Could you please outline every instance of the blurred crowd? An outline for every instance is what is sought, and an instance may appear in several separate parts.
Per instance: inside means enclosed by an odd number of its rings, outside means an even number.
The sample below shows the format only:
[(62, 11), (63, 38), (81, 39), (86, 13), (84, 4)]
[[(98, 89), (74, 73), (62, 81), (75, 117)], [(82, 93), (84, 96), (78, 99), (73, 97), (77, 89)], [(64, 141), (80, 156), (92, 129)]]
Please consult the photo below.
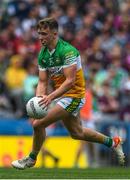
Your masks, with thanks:
[(86, 90), (89, 90), (89, 95), (91, 96), (92, 106), (90, 110), (94, 119), (102, 120), (107, 119), (130, 121), (130, 0), (124, 0), (68, 0), (1, 0), (0, 3), (0, 117), (11, 117), (20, 118), (26, 116), (25, 107), (26, 102), (35, 94), (35, 90), (38, 80), (37, 56), (40, 49), (40, 45), (35, 27), (39, 19), (49, 16), (55, 17), (59, 23), (59, 36), (73, 45), (80, 51), (82, 58), (82, 62), (86, 83)]

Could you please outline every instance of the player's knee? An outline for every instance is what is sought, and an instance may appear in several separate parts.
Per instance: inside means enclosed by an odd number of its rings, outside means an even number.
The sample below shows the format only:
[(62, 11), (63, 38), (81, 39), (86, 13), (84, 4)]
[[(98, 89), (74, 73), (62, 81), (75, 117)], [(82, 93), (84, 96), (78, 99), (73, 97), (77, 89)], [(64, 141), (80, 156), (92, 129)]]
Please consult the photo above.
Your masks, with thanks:
[(83, 138), (83, 132), (71, 132), (71, 137), (74, 139), (82, 140)]
[(81, 134), (77, 132), (72, 132), (71, 135), (72, 138), (75, 139), (81, 139)]

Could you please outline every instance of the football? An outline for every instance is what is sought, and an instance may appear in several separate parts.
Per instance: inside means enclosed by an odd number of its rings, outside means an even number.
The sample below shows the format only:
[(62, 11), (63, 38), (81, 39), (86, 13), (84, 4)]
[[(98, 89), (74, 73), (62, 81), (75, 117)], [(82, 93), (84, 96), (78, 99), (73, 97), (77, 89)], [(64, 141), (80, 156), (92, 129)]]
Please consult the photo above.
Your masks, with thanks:
[(44, 106), (40, 107), (38, 103), (41, 99), (41, 97), (34, 97), (32, 98), (27, 102), (26, 107), (27, 114), (30, 118), (39, 119), (40, 119), (46, 116), (47, 112), (47, 107), (42, 107)]

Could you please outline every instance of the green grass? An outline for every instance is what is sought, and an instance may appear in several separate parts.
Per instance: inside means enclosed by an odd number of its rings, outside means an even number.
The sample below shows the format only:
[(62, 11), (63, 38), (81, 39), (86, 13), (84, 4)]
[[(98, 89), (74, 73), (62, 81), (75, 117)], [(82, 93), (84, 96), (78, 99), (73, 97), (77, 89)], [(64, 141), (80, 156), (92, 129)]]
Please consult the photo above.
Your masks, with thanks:
[(0, 179), (104, 179), (130, 179), (130, 168), (124, 168), (126, 167), (120, 168), (116, 168), (112, 167), (114, 168), (101, 168), (89, 169), (91, 168), (85, 169), (55, 169), (37, 168), (33, 168), (25, 170), (18, 170), (11, 168), (0, 168)]

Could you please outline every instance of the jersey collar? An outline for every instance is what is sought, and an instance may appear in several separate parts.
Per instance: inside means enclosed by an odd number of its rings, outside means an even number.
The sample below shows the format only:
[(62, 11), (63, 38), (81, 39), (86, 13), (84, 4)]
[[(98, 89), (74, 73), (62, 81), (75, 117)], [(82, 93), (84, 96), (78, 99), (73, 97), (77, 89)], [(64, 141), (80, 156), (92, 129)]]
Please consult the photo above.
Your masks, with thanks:
[(58, 38), (57, 43), (55, 49), (52, 49), (50, 52), (48, 48), (47, 49), (50, 55), (52, 55), (55, 51), (58, 46), (60, 39), (61, 38)]
[(55, 49), (52, 49), (50, 52), (49, 49), (47, 49), (50, 55), (52, 55), (55, 51)]

